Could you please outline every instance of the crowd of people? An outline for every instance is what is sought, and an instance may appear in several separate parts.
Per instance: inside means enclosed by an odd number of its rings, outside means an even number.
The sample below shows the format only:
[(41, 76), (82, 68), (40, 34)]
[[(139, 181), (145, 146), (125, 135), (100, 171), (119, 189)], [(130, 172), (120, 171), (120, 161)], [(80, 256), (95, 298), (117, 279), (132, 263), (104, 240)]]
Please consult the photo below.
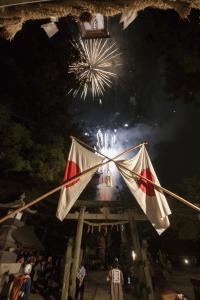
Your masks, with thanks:
[[(61, 299), (64, 269), (64, 261), (63, 257), (58, 257), (35, 255), (29, 255), (26, 253), (21, 253), (16, 262), (20, 264), (20, 271), (14, 276), (7, 273), (4, 276), (4, 285), (0, 295), (1, 300), (30, 300), (30, 293), (35, 293), (41, 295), (44, 299), (53, 300)], [(131, 283), (130, 278), (133, 277), (133, 286), (135, 286), (134, 281), (135, 274), (130, 274), (127, 272), (122, 272), (117, 257), (110, 267), (106, 278), (110, 285), (110, 296), (111, 300), (123, 300), (123, 285), (125, 289), (127, 285)], [(152, 258), (148, 256), (149, 266), (148, 265), (152, 281), (153, 291), (157, 288), (162, 290), (166, 285), (166, 278), (165, 280), (163, 270), (158, 261), (154, 262)], [(84, 286), (87, 267), (81, 264), (78, 271), (76, 281), (76, 300), (83, 300), (84, 296)], [(177, 292), (177, 299), (186, 300), (186, 297), (182, 294)]]
[(21, 264), (20, 270), (17, 275), (13, 276), (8, 274), (4, 274), (4, 283), (3, 288), (1, 294), (1, 299), (10, 300), (15, 300), (20, 299), (29, 300), (30, 297), (30, 293), (36, 293), (41, 295), (45, 299), (53, 300), (56, 299), (60, 299), (62, 285), (62, 281), (64, 269), (64, 263), (62, 258), (53, 258), (52, 256), (44, 257), (46, 256), (27, 255), (26, 253), (20, 255), (16, 262)]

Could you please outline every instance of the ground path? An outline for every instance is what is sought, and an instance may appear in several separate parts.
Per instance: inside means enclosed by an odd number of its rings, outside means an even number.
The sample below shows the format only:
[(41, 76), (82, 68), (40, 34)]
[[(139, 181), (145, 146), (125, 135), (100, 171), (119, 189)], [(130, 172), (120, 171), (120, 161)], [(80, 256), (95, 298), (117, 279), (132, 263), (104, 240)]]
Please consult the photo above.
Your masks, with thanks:
[[(99, 271), (97, 272), (89, 272), (86, 278), (85, 286), (84, 299), (82, 300), (110, 300), (109, 289), (109, 284), (106, 280), (106, 271)], [(190, 282), (190, 278), (200, 278), (200, 270), (188, 270), (174, 271), (172, 276), (168, 279), (171, 289), (169, 290), (178, 291), (184, 293), (188, 298), (188, 300), (194, 300), (193, 288)], [(124, 300), (137, 300), (137, 298), (133, 296), (133, 293), (124, 293)], [(30, 300), (45, 300), (40, 296), (35, 294), (31, 294)], [(157, 300), (162, 300), (157, 290), (154, 298)]]
[[(106, 282), (106, 272), (104, 271), (99, 271), (97, 272), (89, 272), (89, 273), (86, 280), (85, 285), (84, 300), (110, 300), (109, 288), (109, 284), (110, 283)], [(124, 294), (124, 300), (136, 300), (136, 299), (133, 295), (129, 294)]]
[(169, 280), (170, 284), (170, 285), (173, 289), (174, 290), (179, 291), (183, 293), (187, 296), (189, 300), (194, 300), (194, 294), (193, 287), (190, 280), (191, 278), (195, 278), (200, 280), (200, 269), (196, 269), (198, 268), (192, 270), (188, 269), (182, 270), (181, 271), (175, 270), (173, 273), (173, 274)]
[[(85, 286), (84, 300), (110, 300), (109, 289), (109, 283), (106, 282), (106, 272), (102, 271), (92, 272), (88, 274)], [(178, 291), (184, 293), (188, 298), (188, 300), (194, 300), (193, 288), (190, 281), (190, 278), (200, 278), (200, 270), (191, 270), (187, 269), (189, 270), (174, 271), (172, 276), (168, 279), (171, 291)], [(124, 293), (124, 300), (137, 300), (130, 291), (130, 294)], [(155, 300), (161, 300), (160, 294), (156, 289), (155, 296)]]

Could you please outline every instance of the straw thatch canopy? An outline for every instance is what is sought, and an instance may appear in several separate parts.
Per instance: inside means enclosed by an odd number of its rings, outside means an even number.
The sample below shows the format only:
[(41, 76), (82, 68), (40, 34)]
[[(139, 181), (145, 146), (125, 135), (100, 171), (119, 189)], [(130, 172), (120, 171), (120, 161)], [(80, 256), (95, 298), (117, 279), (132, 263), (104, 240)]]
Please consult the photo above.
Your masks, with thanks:
[(29, 20), (36, 20), (49, 18), (55, 16), (59, 18), (69, 15), (78, 16), (85, 11), (102, 13), (107, 16), (113, 16), (123, 12), (123, 11), (131, 9), (137, 11), (141, 11), (149, 7), (166, 10), (169, 9), (174, 9), (178, 13), (181, 18), (187, 18), (189, 15), (192, 8), (200, 9), (200, 0), (95, 0), (59, 0), (55, 1), (31, 4), (0, 8), (0, 36), (1, 36), (7, 39), (12, 39), (19, 30), (21, 30), (23, 23)]

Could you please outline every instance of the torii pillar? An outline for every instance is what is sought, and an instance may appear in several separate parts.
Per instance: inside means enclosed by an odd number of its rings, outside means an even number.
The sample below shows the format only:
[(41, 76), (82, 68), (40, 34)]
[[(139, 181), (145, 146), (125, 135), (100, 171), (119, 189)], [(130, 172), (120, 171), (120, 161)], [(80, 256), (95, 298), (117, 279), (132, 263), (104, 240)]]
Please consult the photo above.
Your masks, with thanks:
[(80, 254), (82, 237), (83, 228), (84, 220), (85, 207), (83, 207), (80, 209), (77, 227), (76, 237), (75, 242), (74, 250), (73, 261), (71, 277), (70, 296), (72, 300), (75, 300), (76, 286), (76, 279), (78, 271), (79, 265)]
[(65, 258), (65, 268), (64, 273), (63, 284), (61, 300), (67, 300), (68, 298), (69, 288), (70, 270), (71, 270), (72, 256), (73, 238), (70, 238), (67, 244), (67, 248)]
[[(145, 300), (155, 300), (154, 292), (153, 290), (151, 278), (149, 271), (146, 250), (145, 248), (140, 246), (140, 242), (138, 233), (137, 228), (136, 222), (132, 213), (130, 209), (129, 211), (129, 222), (131, 231), (131, 235), (134, 248), (134, 249), (136, 253), (136, 265), (135, 263), (136, 271), (136, 277), (137, 281), (136, 286), (136, 290), (137, 296)], [(146, 288), (142, 288), (144, 282), (146, 286)]]

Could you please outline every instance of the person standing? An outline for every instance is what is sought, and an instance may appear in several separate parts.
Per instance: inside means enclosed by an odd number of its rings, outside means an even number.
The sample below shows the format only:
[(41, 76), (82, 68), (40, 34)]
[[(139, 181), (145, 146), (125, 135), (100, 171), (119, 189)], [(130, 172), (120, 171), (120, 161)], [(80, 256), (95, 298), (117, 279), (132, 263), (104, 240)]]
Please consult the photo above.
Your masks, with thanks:
[(76, 294), (75, 299), (77, 300), (81, 300), (83, 299), (84, 289), (84, 283), (86, 274), (86, 270), (84, 266), (82, 265), (80, 265), (76, 279)]
[(115, 259), (115, 261), (112, 268), (109, 272), (108, 275), (110, 282), (110, 288), (111, 296), (111, 300), (123, 300), (123, 291), (122, 287), (124, 283), (123, 273), (122, 272), (119, 268), (119, 265), (117, 261)]
[(24, 268), (24, 274), (22, 275), (17, 276), (14, 280), (13, 284), (9, 297), (10, 300), (20, 300), (24, 299), (25, 300), (29, 300), (30, 298), (31, 279), (30, 274), (32, 270), (32, 266), (31, 264), (27, 264)]
[(37, 259), (33, 269), (32, 284), (32, 291), (37, 292), (37, 288), (38, 282), (40, 278), (41, 274), (42, 266), (41, 261), (42, 263), (42, 256), (39, 256)]

